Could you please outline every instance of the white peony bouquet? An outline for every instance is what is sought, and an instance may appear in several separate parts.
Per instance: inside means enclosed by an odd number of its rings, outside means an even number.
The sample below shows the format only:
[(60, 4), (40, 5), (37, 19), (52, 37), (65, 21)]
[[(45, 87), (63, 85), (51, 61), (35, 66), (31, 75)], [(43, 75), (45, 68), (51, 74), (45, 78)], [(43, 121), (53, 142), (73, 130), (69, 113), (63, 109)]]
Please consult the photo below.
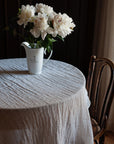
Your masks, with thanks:
[(53, 42), (55, 42), (57, 37), (63, 40), (64, 40), (64, 38), (72, 32), (75, 25), (73, 22), (72, 18), (71, 18), (66, 14), (56, 13), (53, 9), (53, 8), (47, 5), (40, 3), (34, 6), (32, 5), (22, 5), (21, 8), (18, 13), (18, 22), (17, 20), (18, 25), (22, 25), (24, 29), (25, 33), (24, 37), (26, 42), (27, 41), (30, 44), (31, 48), (37, 48), (44, 47), (48, 52), (52, 49), (53, 45)]

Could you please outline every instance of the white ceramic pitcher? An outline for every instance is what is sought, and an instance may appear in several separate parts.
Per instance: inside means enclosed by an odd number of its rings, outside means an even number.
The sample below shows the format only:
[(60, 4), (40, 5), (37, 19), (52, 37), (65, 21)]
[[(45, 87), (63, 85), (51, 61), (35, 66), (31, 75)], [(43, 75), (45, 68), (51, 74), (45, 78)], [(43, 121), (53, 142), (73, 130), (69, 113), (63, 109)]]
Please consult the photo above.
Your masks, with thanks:
[[(43, 47), (39, 48), (31, 48), (28, 42), (22, 42), (21, 47), (22, 45), (25, 49), (26, 55), (27, 60), (28, 70), (30, 74), (41, 74), (43, 65), (44, 52), (44, 48)], [(51, 52), (45, 63), (46, 64), (51, 57), (52, 55), (52, 50)]]

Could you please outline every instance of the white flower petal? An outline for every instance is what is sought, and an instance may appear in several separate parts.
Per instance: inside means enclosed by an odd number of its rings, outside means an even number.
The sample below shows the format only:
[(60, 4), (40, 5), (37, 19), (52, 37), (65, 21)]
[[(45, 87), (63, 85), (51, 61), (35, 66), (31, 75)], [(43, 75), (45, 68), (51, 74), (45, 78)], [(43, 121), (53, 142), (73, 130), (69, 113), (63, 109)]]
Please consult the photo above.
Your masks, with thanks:
[(30, 30), (31, 34), (36, 38), (38, 38), (40, 35), (40, 31), (36, 28), (34, 28)]
[(45, 31), (43, 32), (41, 32), (41, 36), (42, 40), (44, 40), (47, 34)]

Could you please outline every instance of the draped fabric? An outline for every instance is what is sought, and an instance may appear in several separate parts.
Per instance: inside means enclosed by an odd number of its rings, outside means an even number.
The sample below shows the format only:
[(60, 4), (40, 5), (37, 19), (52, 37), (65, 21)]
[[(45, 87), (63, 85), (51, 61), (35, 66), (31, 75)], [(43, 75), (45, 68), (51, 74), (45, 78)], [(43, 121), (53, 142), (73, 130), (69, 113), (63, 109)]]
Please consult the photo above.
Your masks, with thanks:
[(85, 78), (83, 74), (80, 70), (73, 66), (62, 62), (53, 60), (49, 60), (47, 64), (43, 68), (41, 75), (30, 75), (27, 70), (26, 59), (7, 59), (5, 60), (0, 60), (0, 144), (93, 144), (93, 135), (90, 117), (88, 109), (90, 105), (90, 103), (85, 86)]
[[(97, 3), (96, 15), (95, 19), (95, 27), (93, 47), (93, 53), (98, 57), (105, 57), (109, 59), (114, 62), (114, 0), (98, 0)], [(108, 123), (108, 129), (114, 131), (114, 102), (113, 100), (112, 107), (110, 113), (110, 117)], [(107, 82), (108, 72), (106, 71), (104, 75), (103, 83), (102, 84), (102, 90), (105, 89), (105, 86)], [(101, 96), (101, 100), (102, 102), (102, 98)]]
[(99, 57), (106, 57), (110, 59), (114, 62), (114, 17), (113, 19), (114, 15), (114, 1), (112, 0), (100, 0), (102, 1), (98, 1), (97, 4), (96, 16), (95, 27), (94, 38), (93, 49), (93, 53), (97, 55)]

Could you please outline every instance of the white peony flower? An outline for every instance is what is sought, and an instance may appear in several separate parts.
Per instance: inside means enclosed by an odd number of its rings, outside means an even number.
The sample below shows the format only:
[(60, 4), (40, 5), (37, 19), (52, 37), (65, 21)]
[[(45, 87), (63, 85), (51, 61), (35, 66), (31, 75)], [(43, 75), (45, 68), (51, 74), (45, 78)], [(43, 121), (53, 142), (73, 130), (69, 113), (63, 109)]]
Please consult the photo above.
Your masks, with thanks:
[(41, 4), (36, 4), (35, 8), (36, 6), (36, 12), (40, 13), (45, 14), (48, 16), (48, 21), (52, 21), (54, 17), (56, 14), (53, 9), (53, 8), (47, 5), (40, 3)]
[(33, 15), (34, 17), (35, 11), (35, 7), (34, 6), (26, 5), (27, 6), (22, 5), (21, 10), (21, 12), (19, 16), (18, 16), (19, 18), (20, 19), (16, 22), (20, 25), (24, 24), (24, 28), (26, 26), (28, 22), (31, 22)]
[(53, 13), (53, 8), (47, 5), (40, 3), (41, 4), (36, 4), (35, 8), (36, 6), (36, 12), (38, 12), (39, 14), (39, 12), (43, 14), (44, 14), (44, 13), (48, 15), (48, 16)]
[(34, 28), (30, 30), (30, 31), (35, 38), (38, 38), (41, 34), (42, 39), (44, 40), (47, 34), (47, 29), (49, 26), (47, 22), (48, 20), (47, 16), (44, 14), (39, 13), (38, 16), (35, 16), (33, 22), (34, 20)]
[(70, 18), (67, 14), (63, 14), (59, 13), (60, 14), (55, 15), (53, 21), (53, 23), (54, 31), (63, 38), (64, 38), (72, 32), (74, 27), (75, 27), (75, 23), (74, 25), (72, 18)]
[(47, 29), (47, 33), (53, 35), (51, 36), (56, 37), (58, 33), (59, 32), (55, 30), (51, 27), (48, 27)]

